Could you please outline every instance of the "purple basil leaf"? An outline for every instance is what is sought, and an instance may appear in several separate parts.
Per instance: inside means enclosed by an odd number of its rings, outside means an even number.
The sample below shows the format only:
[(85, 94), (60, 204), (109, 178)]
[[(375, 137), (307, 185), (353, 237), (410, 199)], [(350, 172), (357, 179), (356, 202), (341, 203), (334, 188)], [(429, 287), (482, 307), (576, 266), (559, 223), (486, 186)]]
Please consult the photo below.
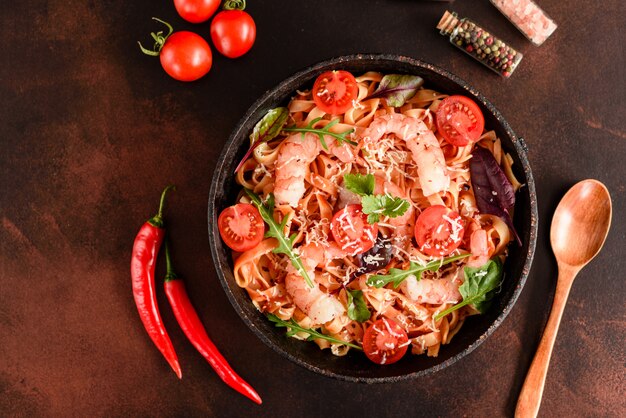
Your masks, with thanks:
[(410, 75), (399, 75), (391, 74), (383, 77), (376, 91), (365, 99), (364, 100), (375, 98), (385, 98), (389, 106), (396, 107), (400, 107), (408, 100), (414, 96), (419, 88), (423, 85), (424, 81), (421, 77)]
[(515, 192), (510, 182), (490, 151), (482, 147), (476, 146), (472, 153), (470, 164), (471, 181), (478, 208), (481, 212), (497, 216), (502, 218), (512, 230), (518, 245), (522, 245), (518, 234), (515, 229), (510, 215), (510, 211), (513, 207), (515, 203)]
[(269, 141), (274, 138), (280, 133), (287, 121), (289, 113), (288, 109), (284, 107), (280, 107), (269, 110), (263, 118), (256, 124), (250, 137), (251, 142), (251, 146), (240, 162), (235, 170), (235, 174), (239, 170), (245, 161), (249, 158), (252, 153), (261, 143)]

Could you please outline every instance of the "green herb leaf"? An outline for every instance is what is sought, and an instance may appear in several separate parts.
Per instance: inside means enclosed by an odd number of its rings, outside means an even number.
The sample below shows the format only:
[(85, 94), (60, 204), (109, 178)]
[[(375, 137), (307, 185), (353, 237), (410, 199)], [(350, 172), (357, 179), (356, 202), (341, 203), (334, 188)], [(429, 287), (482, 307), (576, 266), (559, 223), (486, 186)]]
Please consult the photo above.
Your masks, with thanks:
[(422, 272), (427, 270), (436, 271), (443, 266), (467, 257), (471, 254), (461, 254), (439, 260), (435, 260), (430, 262), (425, 265), (421, 265), (414, 262), (410, 262), (409, 269), (404, 270), (393, 268), (390, 269), (388, 275), (375, 275), (368, 278), (366, 284), (372, 287), (380, 288), (392, 282), (395, 289), (407, 278), (411, 275), (415, 276), (417, 280), (421, 280), (421, 276)]
[(492, 291), (500, 287), (503, 275), (503, 266), (499, 259), (496, 257), (479, 268), (465, 267), (464, 272), (465, 278), (465, 282), (460, 286), (459, 291), (465, 300), (470, 300), (477, 310), (483, 313), (487, 310), (494, 295)]
[(256, 124), (250, 137), (251, 145), (259, 141), (269, 141), (274, 138), (279, 134), (286, 123), (289, 115), (289, 110), (285, 107), (280, 107), (269, 110), (265, 116)]
[(270, 321), (274, 323), (276, 327), (283, 328), (288, 328), (287, 335), (292, 336), (299, 332), (304, 332), (309, 334), (309, 338), (307, 340), (312, 340), (316, 338), (319, 338), (327, 340), (331, 342), (348, 346), (354, 348), (358, 350), (362, 350), (362, 347), (352, 343), (344, 341), (334, 337), (327, 335), (321, 333), (313, 329), (305, 328), (301, 326), (296, 322), (292, 319), (285, 321), (273, 314), (268, 314), (267, 316)]
[(348, 306), (347, 313), (349, 318), (356, 321), (360, 322), (364, 322), (371, 317), (371, 313), (367, 307), (367, 304), (364, 299), (362, 290), (352, 290), (346, 289), (347, 295)]
[(347, 174), (343, 176), (345, 188), (359, 195), (363, 196), (370, 195), (374, 193), (375, 183), (375, 177), (371, 174), (364, 175), (358, 174)]
[(373, 224), (379, 221), (381, 215), (393, 218), (396, 217), (401, 216), (407, 211), (410, 206), (408, 201), (399, 197), (395, 197), (388, 194), (384, 195), (373, 195), (363, 196), (361, 201), (363, 214), (364, 213), (368, 215), (368, 223)]
[(268, 111), (264, 117), (254, 126), (252, 134), (250, 136), (250, 147), (240, 162), (235, 170), (235, 174), (239, 170), (245, 161), (249, 158), (252, 153), (261, 143), (269, 141), (274, 138), (279, 134), (286, 123), (289, 115), (289, 110), (285, 107), (279, 107)]
[(287, 221), (286, 216), (279, 225), (273, 218), (274, 198), (272, 193), (264, 204), (261, 198), (249, 189), (244, 189), (254, 204), (258, 209), (263, 219), (269, 228), (264, 237), (277, 239), (279, 245), (272, 252), (277, 253), (286, 254), (290, 259), (292, 264), (297, 271), (305, 280), (308, 286), (312, 288), (314, 287), (313, 283), (307, 272), (299, 255), (294, 252), (293, 246), (294, 234), (290, 237), (285, 236), (283, 232)]
[(494, 257), (482, 266), (477, 268), (465, 267), (464, 270), (465, 282), (459, 287), (459, 291), (463, 297), (463, 301), (441, 312), (435, 316), (435, 321), (454, 311), (466, 305), (471, 304), (480, 312), (483, 313), (487, 310), (494, 295), (494, 291), (499, 288), (502, 282), (503, 274), (503, 267), (498, 257)]
[(358, 174), (346, 174), (344, 177), (344, 184), (347, 189), (361, 196), (362, 212), (368, 215), (368, 223), (373, 224), (379, 221), (381, 215), (393, 218), (404, 214), (410, 206), (408, 201), (399, 197), (394, 197), (389, 194), (381, 195), (374, 195), (375, 183), (375, 177), (371, 174), (364, 175)]
[(330, 128), (338, 123), (340, 119), (334, 119), (321, 129), (317, 128), (313, 126), (322, 119), (321, 117), (313, 119), (306, 127), (299, 128), (294, 125), (294, 126), (282, 129), (286, 132), (301, 132), (303, 137), (305, 133), (312, 133), (318, 136), (322, 145), (325, 150), (328, 150), (324, 137), (326, 134), (334, 138), (340, 143), (348, 143), (354, 146), (358, 144), (346, 138), (350, 134), (355, 131), (352, 128), (341, 133), (335, 133), (330, 131)]
[(368, 96), (365, 100), (373, 98), (385, 98), (389, 106), (396, 107), (400, 107), (408, 100), (414, 96), (419, 88), (423, 85), (424, 81), (421, 77), (410, 75), (400, 75), (390, 74), (383, 77), (377, 89), (372, 95)]

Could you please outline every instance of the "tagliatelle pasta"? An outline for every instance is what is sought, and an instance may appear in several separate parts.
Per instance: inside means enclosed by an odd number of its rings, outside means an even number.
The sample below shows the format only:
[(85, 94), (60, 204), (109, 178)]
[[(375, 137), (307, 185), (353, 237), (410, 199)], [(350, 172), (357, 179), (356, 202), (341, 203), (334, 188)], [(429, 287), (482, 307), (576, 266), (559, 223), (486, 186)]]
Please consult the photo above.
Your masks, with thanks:
[[(274, 237), (266, 238), (249, 251), (233, 254), (235, 283), (246, 290), (258, 310), (332, 337), (334, 342), (320, 337), (313, 340), (322, 349), (329, 348), (334, 355), (344, 355), (352, 349), (343, 342), (361, 346), (366, 331), (376, 319), (391, 319), (407, 333), (412, 354), (437, 356), (442, 344), (449, 344), (468, 316), (478, 313), (471, 303), (438, 318), (438, 314), (464, 300), (458, 289), (465, 279), (464, 266), (478, 267), (495, 256), (504, 261), (512, 234), (506, 222), (501, 217), (479, 212), (470, 176), (470, 163), (475, 146), (487, 149), (502, 168), (516, 191), (521, 186), (511, 173), (512, 158), (506, 154), (494, 132), (487, 131), (466, 146), (456, 146), (446, 141), (437, 128), (435, 113), (446, 94), (422, 87), (400, 107), (389, 106), (384, 98), (369, 98), (379, 86), (384, 74), (369, 72), (355, 78), (359, 92), (346, 113), (336, 116), (327, 114), (315, 104), (310, 90), (296, 91), (287, 106), (289, 113), (287, 126), (321, 128), (330, 126), (329, 132), (339, 134), (354, 130), (347, 137), (354, 145), (326, 136), (323, 145), (316, 134), (301, 132), (284, 132), (257, 147), (235, 175), (237, 183), (266, 200), (271, 194), (276, 200), (272, 215), (290, 241), (314, 285), (308, 286), (287, 255), (273, 252), (280, 244)], [(361, 252), (337, 240), (335, 233), (338, 212), (364, 201), (346, 185), (345, 175), (373, 176), (374, 196), (388, 196), (408, 203), (400, 216), (386, 215), (383, 210), (378, 213), (374, 237), (364, 237), (372, 231), (364, 226), (362, 239), (375, 241), (373, 249)], [(418, 245), (415, 223), (428, 208), (444, 206), (445, 229), (456, 246), (446, 256), (469, 255), (431, 270), (422, 271), (420, 276), (410, 275), (397, 285), (372, 286), (371, 278), (445, 258), (434, 256), (430, 243)], [(359, 322), (349, 310), (353, 295), (361, 296), (370, 317)], [(235, 203), (250, 203), (249, 197), (242, 191)], [(310, 335), (302, 331), (289, 334), (294, 338), (307, 339)], [(367, 270), (363, 267), (368, 263), (379, 267)], [(389, 262), (379, 266), (375, 263), (386, 258)], [(430, 234), (442, 233), (442, 225)]]

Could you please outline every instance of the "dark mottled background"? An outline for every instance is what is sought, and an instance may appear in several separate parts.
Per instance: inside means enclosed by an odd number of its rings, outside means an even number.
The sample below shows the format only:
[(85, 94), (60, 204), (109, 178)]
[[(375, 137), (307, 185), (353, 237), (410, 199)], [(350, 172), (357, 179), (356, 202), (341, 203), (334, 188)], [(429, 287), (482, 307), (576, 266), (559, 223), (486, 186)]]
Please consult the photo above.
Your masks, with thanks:
[[(237, 61), (216, 56), (211, 74), (198, 82), (183, 84), (166, 77), (157, 60), (141, 55), (135, 43), (159, 27), (149, 19), (154, 15), (209, 38), (209, 24), (191, 26), (177, 16), (171, 1), (129, 1), (26, 0), (0, 3), (2, 64), (0, 68), (0, 246), (0, 416), (421, 416), (511, 416), (525, 374), (547, 318), (555, 284), (556, 266), (547, 240), (551, 214), (564, 191), (579, 179), (594, 178), (604, 181), (613, 195), (614, 223), (603, 252), (578, 276), (564, 315), (545, 389), (540, 416), (626, 416), (624, 279), (626, 119), (623, 32), (626, 9), (620, 0), (598, 2), (543, 0), (539, 1), (560, 27), (542, 47), (534, 47), (485, 0), (458, 0), (453, 4), (403, 0), (371, 1), (250, 1), (248, 9), (257, 21), (258, 39), (251, 52)], [(290, 363), (261, 343), (235, 314), (216, 279), (207, 239), (206, 202), (214, 164), (232, 127), (256, 98), (296, 70), (329, 57), (360, 52), (388, 52), (420, 58), (446, 68), (472, 83), (492, 101), (527, 142), (539, 196), (540, 232), (533, 270), (518, 303), (501, 327), (474, 353), (432, 377), (395, 384), (369, 386), (329, 380)], [(169, 182), (179, 185), (168, 210), (177, 264), (210, 334), (238, 371), (256, 387), (265, 400), (262, 407), (255, 406), (224, 385), (183, 337), (166, 305), (161, 308), (184, 370), (184, 380), (178, 381), (142, 329), (130, 291), (129, 256), (136, 228), (155, 211), (160, 191)], [(447, 6), (484, 24), (526, 54), (511, 80), (502, 80), (456, 50), (433, 28)]]

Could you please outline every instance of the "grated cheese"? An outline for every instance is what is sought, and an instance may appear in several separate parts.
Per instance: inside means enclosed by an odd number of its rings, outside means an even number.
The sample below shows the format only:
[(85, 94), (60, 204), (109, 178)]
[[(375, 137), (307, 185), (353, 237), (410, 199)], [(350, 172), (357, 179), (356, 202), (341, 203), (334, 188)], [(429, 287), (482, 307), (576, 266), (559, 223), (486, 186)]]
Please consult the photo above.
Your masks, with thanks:
[(451, 235), (450, 233), (450, 238), (455, 243), (460, 241), (462, 237), (461, 238), (460, 233), (463, 229), (463, 225), (459, 222), (462, 222), (460, 218), (453, 219), (451, 218), (446, 214), (447, 215), (443, 215), (443, 219), (447, 221), (449, 221), (448, 222), (452, 228)]

